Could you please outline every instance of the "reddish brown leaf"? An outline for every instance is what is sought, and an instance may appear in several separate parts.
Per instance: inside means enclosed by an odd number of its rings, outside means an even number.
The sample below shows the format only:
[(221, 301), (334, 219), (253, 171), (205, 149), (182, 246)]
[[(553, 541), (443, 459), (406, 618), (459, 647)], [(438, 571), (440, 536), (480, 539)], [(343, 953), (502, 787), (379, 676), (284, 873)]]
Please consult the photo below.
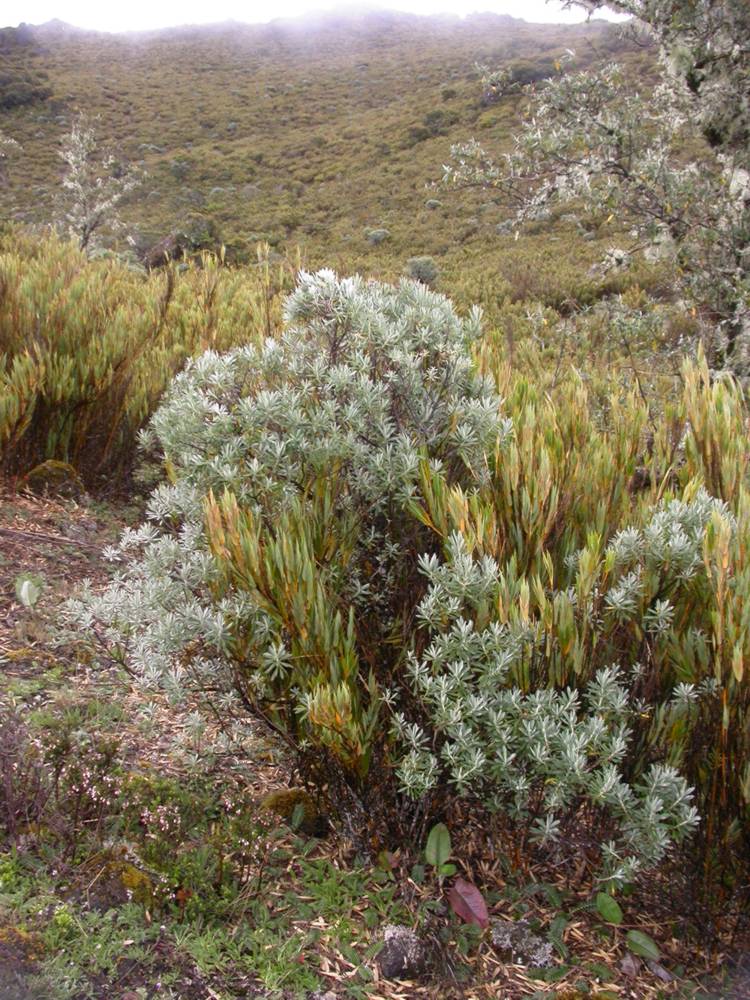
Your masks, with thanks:
[(489, 916), (485, 901), (479, 890), (471, 883), (461, 878), (457, 878), (448, 894), (448, 901), (451, 908), (461, 919), (468, 923), (474, 924), (484, 929), (489, 925)]
[(623, 973), (630, 978), (634, 978), (638, 975), (641, 965), (641, 961), (629, 952), (627, 952), (620, 962), (620, 967)]
[(175, 890), (175, 898), (178, 904), (182, 907), (184, 907), (193, 894), (191, 890), (181, 886)]

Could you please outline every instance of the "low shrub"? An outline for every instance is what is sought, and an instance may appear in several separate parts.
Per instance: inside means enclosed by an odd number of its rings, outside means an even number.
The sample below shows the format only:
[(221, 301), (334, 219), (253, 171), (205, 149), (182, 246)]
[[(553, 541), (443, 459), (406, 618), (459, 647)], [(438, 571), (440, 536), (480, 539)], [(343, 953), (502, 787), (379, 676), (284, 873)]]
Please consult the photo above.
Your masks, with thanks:
[(0, 797), (0, 831), (13, 843), (42, 820), (53, 792), (52, 774), (44, 764), (42, 751), (33, 741), (26, 725), (17, 712), (0, 705), (0, 786), (2, 790)]
[(411, 258), (407, 261), (406, 272), (409, 277), (429, 287), (435, 283), (439, 275), (439, 270), (438, 266), (432, 257), (426, 256), (417, 256)]
[(389, 239), (391, 235), (389, 230), (384, 228), (366, 229), (365, 235), (368, 242), (374, 246), (377, 246)]
[[(410, 662), (411, 683), (426, 692), (412, 701), (427, 712), (405, 719), (416, 727), (402, 783), (416, 793), (442, 777), (450, 783), (475, 760), (478, 785), (471, 792), (496, 808), (507, 788), (492, 783), (493, 740), (514, 737), (502, 720), (510, 684), (526, 699), (552, 690), (560, 700), (530, 714), (554, 718), (569, 689), (575, 693), (575, 712), (585, 726), (580, 706), (600, 672), (615, 667), (631, 713), (623, 775), (630, 784), (645, 782), (649, 767), (660, 761), (677, 768), (694, 789), (701, 824), (696, 842), (707, 877), (750, 860), (747, 822), (750, 815), (750, 695), (744, 664), (750, 651), (750, 629), (742, 611), (748, 595), (748, 512), (746, 437), (749, 417), (741, 388), (729, 378), (714, 381), (704, 362), (685, 366), (683, 398), (646, 434), (648, 414), (642, 399), (611, 397), (599, 411), (577, 378), (559, 390), (554, 402), (508, 371), (499, 379), (514, 432), (489, 460), (489, 481), (468, 494), (423, 466), (418, 515), (444, 541), (445, 565), (422, 561), (432, 585), (417, 612), (427, 632), (415, 650), (429, 649)], [(555, 767), (552, 726), (545, 759), (516, 756), (529, 792), (546, 767)], [(456, 725), (466, 739), (465, 756), (458, 757), (445, 731)], [(481, 582), (467, 600), (465, 589), (476, 576)], [(559, 776), (544, 791), (542, 798), (560, 786)], [(487, 678), (493, 677), (502, 689), (495, 693)]]
[[(605, 633), (614, 631), (634, 574), (623, 575), (604, 597), (602, 615), (589, 598), (583, 614), (570, 594), (586, 592), (580, 575), (567, 590), (540, 592), (543, 609), (535, 609), (526, 580), (514, 581), (489, 557), (471, 558), (462, 535), (455, 533), (447, 539), (445, 564), (433, 557), (421, 561), (430, 586), (416, 613), (428, 633), (422, 656), (411, 655), (406, 670), (425, 725), (410, 724), (404, 716), (396, 716), (396, 731), (407, 752), (398, 766), (403, 789), (416, 798), (449, 786), (460, 796), (479, 798), (491, 812), (505, 812), (531, 840), (546, 846), (557, 842), (564, 854), (601, 852), (601, 878), (618, 888), (663, 860), (669, 846), (686, 838), (698, 826), (699, 818), (688, 783), (672, 767), (640, 762), (636, 735), (644, 708), (642, 668), (630, 661), (626, 672), (616, 664), (591, 671), (607, 652), (589, 648), (585, 663), (574, 663), (569, 686), (561, 687), (559, 663), (567, 649), (573, 661), (584, 645), (576, 620), (604, 619), (598, 644), (614, 656), (617, 648)], [(663, 543), (677, 524), (690, 526), (693, 544), (673, 568), (678, 578), (697, 566), (701, 524), (720, 506), (702, 494), (691, 507), (673, 502), (646, 530), (654, 561), (668, 568), (675, 549)], [(670, 627), (671, 605), (664, 600), (637, 617), (635, 598), (630, 594), (632, 618), (653, 635)], [(657, 705), (668, 726), (683, 716), (687, 702), (713, 693), (707, 685), (681, 689), (673, 701)], [(625, 533), (615, 539), (611, 553), (632, 542), (634, 551), (645, 542)]]
[(394, 288), (324, 272), (304, 276), (285, 308), (286, 330), (278, 340), (196, 359), (177, 377), (144, 438), (162, 456), (171, 481), (153, 492), (145, 526), (126, 533), (114, 556), (122, 565), (113, 589), (72, 606), (70, 615), (130, 662), (146, 684), (164, 684), (177, 698), (186, 686), (210, 692), (214, 707), (241, 702), (296, 751), (302, 774), (363, 847), (402, 840), (462, 796), (510, 818), (525, 837), (552, 840), (575, 829), (599, 877), (621, 885), (660, 861), (698, 825), (706, 871), (750, 856), (747, 840), (750, 701), (743, 664), (750, 651), (748, 560), (747, 413), (741, 390), (732, 380), (712, 381), (704, 362), (684, 368), (682, 399), (667, 404), (657, 423), (640, 391), (590, 395), (583, 379), (569, 372), (547, 394), (497, 360), (482, 359), (499, 392), (475, 373), (469, 348), (479, 335), (478, 314), (461, 322), (447, 299), (409, 280)]
[(497, 433), (497, 398), (488, 381), (475, 375), (468, 345), (479, 333), (477, 313), (461, 322), (446, 299), (409, 280), (395, 288), (323, 272), (304, 276), (285, 307), (286, 330), (279, 339), (193, 360), (175, 381), (145, 436), (148, 445), (162, 454), (172, 480), (153, 494), (146, 526), (125, 536), (118, 554), (125, 564), (114, 590), (78, 609), (78, 620), (105, 630), (147, 682), (232, 688), (273, 729), (284, 733), (321, 789), (325, 784), (341, 815), (366, 832), (370, 800), (387, 799), (386, 778), (371, 781), (385, 749), (383, 690), (397, 670), (419, 585), (416, 557), (429, 544), (428, 533), (405, 509), (416, 488), (420, 457), (437, 463), (451, 482), (470, 482), (481, 470), (483, 452)]

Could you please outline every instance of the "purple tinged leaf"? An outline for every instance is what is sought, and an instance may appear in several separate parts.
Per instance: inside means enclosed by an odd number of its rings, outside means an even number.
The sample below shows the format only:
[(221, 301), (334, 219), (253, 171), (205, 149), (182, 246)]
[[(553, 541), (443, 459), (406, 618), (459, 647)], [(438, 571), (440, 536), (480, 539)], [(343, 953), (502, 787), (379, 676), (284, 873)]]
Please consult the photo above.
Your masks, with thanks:
[(487, 928), (489, 924), (489, 915), (485, 901), (480, 891), (471, 883), (462, 878), (457, 878), (448, 894), (448, 901), (451, 908), (458, 917), (468, 923), (476, 925), (483, 929)]

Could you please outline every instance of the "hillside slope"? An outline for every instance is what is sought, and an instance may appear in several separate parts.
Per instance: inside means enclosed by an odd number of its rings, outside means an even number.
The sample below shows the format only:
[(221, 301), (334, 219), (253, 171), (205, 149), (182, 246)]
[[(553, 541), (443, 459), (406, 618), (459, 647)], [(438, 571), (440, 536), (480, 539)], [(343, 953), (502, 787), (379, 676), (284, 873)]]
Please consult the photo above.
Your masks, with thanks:
[[(110, 35), (80, 31), (55, 22), (37, 28), (5, 29), (0, 36), (0, 128), (23, 144), (23, 153), (8, 167), (0, 201), (0, 217), (40, 223), (55, 217), (61, 167), (56, 148), (78, 109), (100, 116), (98, 133), (123, 158), (140, 163), (149, 175), (122, 213), (144, 248), (179, 227), (220, 239), (236, 257), (252, 256), (258, 238), (288, 252), (300, 245), (307, 262), (393, 277), (411, 255), (432, 254), (446, 277), (482, 262), (483, 270), (503, 274), (506, 251), (496, 229), (507, 213), (485, 194), (460, 195), (431, 190), (452, 143), (476, 134), (496, 146), (508, 142), (522, 112), (517, 96), (481, 108), (476, 61), (496, 67), (512, 63), (528, 78), (552, 74), (556, 60), (567, 49), (575, 50), (578, 67), (617, 57), (641, 78), (652, 70), (653, 54), (626, 43), (616, 28), (602, 21), (573, 26), (533, 25), (505, 16), (429, 17), (384, 12), (342, 16), (329, 15), (257, 26), (232, 23), (130, 35)], [(22, 103), (13, 98), (22, 75), (32, 95)], [(377, 246), (368, 229), (385, 229), (389, 232)], [(596, 249), (577, 242), (579, 253), (596, 258)]]

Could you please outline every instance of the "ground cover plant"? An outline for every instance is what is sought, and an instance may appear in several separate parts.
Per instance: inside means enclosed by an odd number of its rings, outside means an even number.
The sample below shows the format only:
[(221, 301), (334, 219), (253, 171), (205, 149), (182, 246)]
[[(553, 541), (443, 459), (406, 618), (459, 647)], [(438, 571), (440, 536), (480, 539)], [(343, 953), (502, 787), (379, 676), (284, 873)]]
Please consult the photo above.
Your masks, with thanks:
[(260, 805), (287, 769), (282, 756), (260, 734), (247, 731), (241, 741), (218, 746), (214, 728), (186, 705), (177, 715), (160, 696), (144, 698), (110, 671), (92, 670), (82, 653), (60, 643), (55, 620), (56, 606), (74, 580), (86, 575), (107, 579), (100, 549), (122, 530), (122, 508), (3, 493), (3, 560), (12, 580), (24, 573), (38, 581), (39, 592), (32, 605), (23, 606), (12, 587), (3, 587), (0, 646), (3, 663), (0, 742), (3, 846), (0, 864), (0, 995), (62, 997), (165, 994), (176, 997), (206, 997), (213, 988), (225, 996), (301, 995), (326, 980), (321, 968), (335, 981), (351, 979), (350, 996), (360, 996), (368, 981), (368, 944), (351, 964), (356, 947), (379, 923), (405, 919), (393, 877), (348, 858), (346, 864), (333, 846), (302, 835)]
[[(25, 573), (39, 580), (40, 595), (32, 607), (22, 605), (10, 584), (3, 587), (0, 640), (3, 660), (2, 739), (4, 845), (0, 870), (0, 938), (3, 996), (97, 997), (102, 995), (200, 997), (308, 997), (313, 989), (344, 997), (464, 997), (468, 985), (476, 995), (606, 994), (607, 989), (634, 988), (640, 995), (727, 996), (696, 985), (663, 983), (639, 956), (640, 933), (659, 942), (661, 969), (679, 977), (681, 960), (696, 974), (709, 960), (659, 928), (661, 917), (623, 898), (624, 922), (607, 910), (604, 919), (586, 892), (574, 892), (548, 868), (514, 869), (500, 854), (486, 857), (486, 898), (495, 918), (530, 921), (559, 957), (550, 970), (508, 963), (467, 924), (445, 918), (439, 881), (453, 881), (430, 866), (469, 857), (472, 833), (465, 821), (454, 825), (452, 841), (425, 852), (391, 854), (376, 866), (352, 855), (345, 841), (308, 839), (261, 808), (267, 791), (287, 781), (290, 762), (285, 752), (252, 727), (228, 743), (190, 700), (179, 706), (165, 693), (130, 685), (126, 676), (88, 661), (84, 648), (59, 642), (58, 607), (77, 578), (86, 575), (104, 582), (108, 575), (100, 550), (122, 530), (121, 508), (4, 492), (2, 500), (3, 556), (10, 581)], [(416, 921), (444, 956), (424, 983), (383, 980), (373, 956), (381, 946), (383, 923)], [(10, 817), (7, 768), (16, 760), (33, 766), (11, 776), (18, 818)], [(633, 980), (616, 966), (623, 954), (638, 972)], [(133, 507), (127, 517), (136, 524), (141, 512)]]
[[(378, 13), (229, 32), (225, 26), (104, 40), (54, 26), (3, 33), (0, 51), (40, 85), (4, 119), (6, 198), (16, 219), (0, 234), (0, 665), (0, 996), (312, 1000), (424, 997), (743, 997), (747, 992), (750, 791), (748, 406), (741, 365), (710, 336), (729, 316), (703, 309), (689, 280), (693, 235), (683, 233), (683, 259), (641, 259), (618, 251), (623, 219), (608, 202), (586, 206), (586, 184), (566, 208), (536, 198), (536, 215), (505, 225), (512, 193), (425, 188), (470, 125), (508, 154), (527, 113), (616, 54), (647, 88), (658, 82), (654, 41), (626, 40), (602, 25), (535, 31), (510, 19), (425, 20)], [(53, 133), (84, 149), (74, 213), (84, 230), (56, 208)], [(146, 166), (145, 187), (89, 204), (102, 162), (115, 179)], [(99, 90), (83, 101), (83, 86), (105, 56), (130, 106)], [(12, 173), (23, 162), (50, 196), (35, 219)], [(659, 168), (706, 151), (682, 138)], [(145, 134), (156, 93), (166, 116), (159, 138)], [(576, 68), (564, 52), (570, 40), (586, 43)], [(123, 55), (143, 71), (137, 95)], [(714, 93), (707, 67), (695, 92)], [(99, 115), (93, 135), (75, 114)], [(181, 104), (183, 78), (198, 82)]]

